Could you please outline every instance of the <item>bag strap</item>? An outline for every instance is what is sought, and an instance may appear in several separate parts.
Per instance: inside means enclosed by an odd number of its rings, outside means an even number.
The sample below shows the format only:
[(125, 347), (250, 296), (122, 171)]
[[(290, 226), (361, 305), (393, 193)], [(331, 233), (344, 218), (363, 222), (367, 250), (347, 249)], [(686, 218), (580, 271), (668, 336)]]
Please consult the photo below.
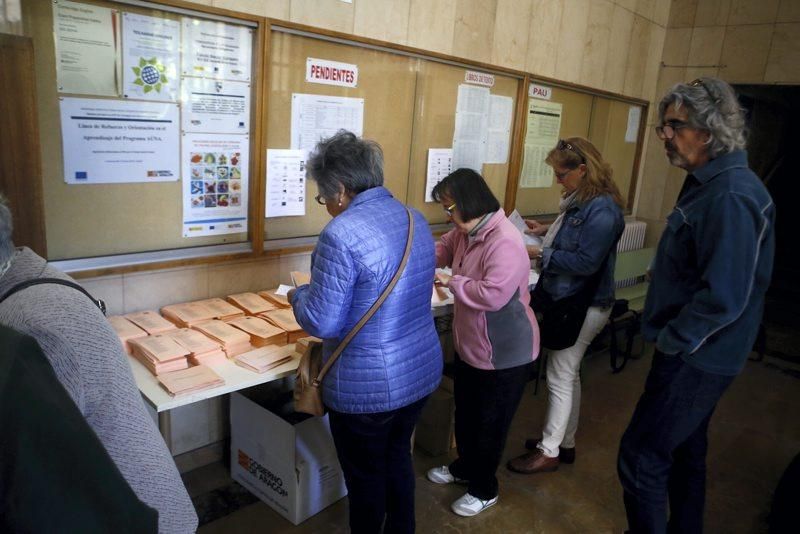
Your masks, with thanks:
[(100, 310), (105, 316), (106, 312), (106, 306), (103, 300), (94, 298), (87, 290), (78, 284), (68, 280), (56, 278), (38, 278), (25, 281), (15, 285), (0, 297), (0, 304), (12, 295), (31, 286), (43, 284), (55, 284), (73, 288), (81, 292), (89, 298)]
[(404, 253), (399, 266), (391, 281), (379, 297), (339, 345), (321, 369), (312, 383), (313, 387), (318, 387), (326, 374), (350, 342), (360, 330), (369, 320), (373, 316), (389, 295), (399, 280), (409, 259), (414, 233), (414, 221), (412, 212), (406, 207), (409, 222), (408, 235)]

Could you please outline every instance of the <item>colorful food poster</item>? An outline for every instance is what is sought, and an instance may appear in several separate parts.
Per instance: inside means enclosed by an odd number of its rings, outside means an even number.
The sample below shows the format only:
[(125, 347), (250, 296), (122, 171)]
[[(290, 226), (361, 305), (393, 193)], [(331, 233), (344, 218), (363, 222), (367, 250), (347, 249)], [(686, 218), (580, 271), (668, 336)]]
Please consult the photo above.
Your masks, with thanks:
[(123, 96), (127, 98), (167, 101), (177, 101), (179, 83), (178, 72), (180, 37), (180, 26), (178, 21), (124, 12), (122, 17), (123, 37)]
[(115, 27), (117, 23), (117, 11), (102, 7), (63, 0), (53, 0), (53, 9), (57, 83), (59, 92), (93, 95), (118, 96), (117, 73), (120, 64)]
[(356, 98), (294, 93), (292, 97), (291, 142), (291, 149), (301, 149), (309, 153), (320, 140), (332, 136), (341, 129), (349, 131), (360, 137), (363, 133), (364, 98)]
[(183, 180), (183, 237), (193, 237), (247, 232), (248, 168), (249, 136), (185, 133), (182, 142)]
[(300, 150), (267, 149), (266, 205), (266, 217), (297, 216), (305, 216), (306, 179), (305, 164), (306, 151)]
[(250, 101), (250, 84), (242, 82), (231, 82), (219, 80), (185, 77), (182, 81), (181, 95), (182, 109), (182, 127), (185, 132), (200, 132), (233, 133), (244, 134), (249, 133)]
[(60, 98), (60, 106), (65, 182), (69, 184), (123, 183), (130, 182), (165, 182), (178, 180), (180, 168), (179, 156), (175, 148), (179, 144), (178, 104), (119, 100), (68, 98)]
[(524, 157), (520, 180), (520, 186), (524, 188), (547, 188), (552, 186), (553, 180), (553, 171), (544, 161), (548, 152), (558, 143), (562, 112), (562, 104), (538, 99), (530, 99), (527, 118), (527, 128), (524, 149)]
[(252, 37), (253, 29), (247, 27), (218, 22), (194, 19), (186, 17), (182, 19), (183, 31), (182, 62), (182, 72), (184, 76), (194, 76), (239, 81), (250, 81), (251, 75)]
[(433, 188), (442, 180), (451, 173), (452, 160), (453, 150), (448, 148), (428, 148), (428, 159), (426, 181), (425, 202), (429, 203), (434, 202), (432, 195)]

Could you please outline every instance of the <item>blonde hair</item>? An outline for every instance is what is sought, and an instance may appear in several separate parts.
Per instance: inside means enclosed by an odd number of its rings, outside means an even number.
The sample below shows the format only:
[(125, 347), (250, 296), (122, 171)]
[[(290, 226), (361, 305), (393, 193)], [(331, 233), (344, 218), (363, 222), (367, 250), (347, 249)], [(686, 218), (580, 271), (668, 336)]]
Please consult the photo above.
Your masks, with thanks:
[(548, 153), (545, 162), (552, 167), (558, 166), (576, 170), (583, 163), (586, 167), (586, 172), (577, 189), (577, 201), (584, 202), (608, 193), (619, 207), (624, 207), (622, 197), (616, 183), (612, 180), (613, 171), (610, 164), (605, 160), (595, 146), (589, 140), (579, 137), (572, 137), (560, 140), (559, 144)]

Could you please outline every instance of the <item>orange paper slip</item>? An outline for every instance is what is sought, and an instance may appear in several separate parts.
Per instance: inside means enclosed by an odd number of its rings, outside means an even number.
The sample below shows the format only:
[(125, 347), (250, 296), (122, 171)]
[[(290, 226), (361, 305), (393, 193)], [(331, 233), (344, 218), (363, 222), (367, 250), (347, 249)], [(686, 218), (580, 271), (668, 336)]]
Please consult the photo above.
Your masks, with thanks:
[(177, 325), (183, 327), (187, 327), (197, 323), (213, 319), (216, 315), (213, 310), (202, 302), (189, 302), (187, 303), (177, 304), (161, 307), (161, 314), (166, 318)]
[(282, 295), (276, 294), (277, 288), (274, 288), (269, 290), (259, 291), (258, 295), (271, 302), (275, 305), (280, 308), (289, 308), (291, 307), (286, 296)]
[(203, 365), (200, 365), (183, 370), (164, 374), (159, 376), (158, 380), (168, 393), (173, 396), (205, 390), (225, 384), (224, 380), (210, 368)]
[(124, 315), (124, 317), (144, 330), (149, 334), (157, 334), (178, 328), (174, 324), (160, 316), (156, 311), (143, 311)]
[(291, 360), (291, 355), (287, 355), (278, 347), (274, 345), (270, 345), (247, 352), (236, 357), (235, 361), (238, 365), (258, 373), (263, 373), (280, 365)]
[(111, 316), (107, 319), (116, 333), (128, 354), (132, 354), (132, 348), (129, 343), (130, 340), (147, 336), (147, 333), (124, 317), (120, 316)]
[(262, 347), (268, 345), (286, 345), (288, 338), (286, 331), (262, 319), (255, 317), (242, 317), (228, 321), (229, 324), (249, 334), (250, 334), (250, 342), (256, 347)]
[(254, 315), (275, 309), (275, 305), (255, 293), (251, 293), (241, 293), (228, 296), (227, 299), (230, 303), (240, 308), (250, 315)]

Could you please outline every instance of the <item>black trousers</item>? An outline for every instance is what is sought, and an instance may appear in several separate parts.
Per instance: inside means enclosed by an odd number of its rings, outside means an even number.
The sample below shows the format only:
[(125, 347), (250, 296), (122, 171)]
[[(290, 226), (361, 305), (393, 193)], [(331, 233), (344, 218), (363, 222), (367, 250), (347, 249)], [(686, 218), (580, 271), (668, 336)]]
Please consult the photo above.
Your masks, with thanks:
[(503, 453), (509, 428), (522, 396), (530, 371), (530, 364), (499, 370), (483, 370), (474, 368), (457, 358), (455, 364), (454, 388), (455, 404), (455, 429), (458, 457), (449, 467), (454, 477), (469, 480), (468, 493), (484, 501), (498, 496), (498, 482), (495, 475)]
[(393, 411), (367, 414), (347, 414), (330, 410), (330, 426), (348, 491), (350, 528), (353, 534), (372, 534), (380, 532), (383, 524), (385, 534), (398, 533), (413, 533), (415, 529), (414, 498), (415, 479), (410, 446), (411, 435), (426, 401), (426, 397), (414, 403)]
[[(702, 533), (705, 495), (706, 459), (708, 444), (707, 433), (710, 419), (720, 397), (735, 377), (708, 373), (688, 365), (678, 356), (668, 356), (656, 351), (643, 393), (621, 442), (618, 460), (618, 472), (624, 491), (624, 498), (630, 533)], [(667, 523), (667, 497), (670, 514)]]

